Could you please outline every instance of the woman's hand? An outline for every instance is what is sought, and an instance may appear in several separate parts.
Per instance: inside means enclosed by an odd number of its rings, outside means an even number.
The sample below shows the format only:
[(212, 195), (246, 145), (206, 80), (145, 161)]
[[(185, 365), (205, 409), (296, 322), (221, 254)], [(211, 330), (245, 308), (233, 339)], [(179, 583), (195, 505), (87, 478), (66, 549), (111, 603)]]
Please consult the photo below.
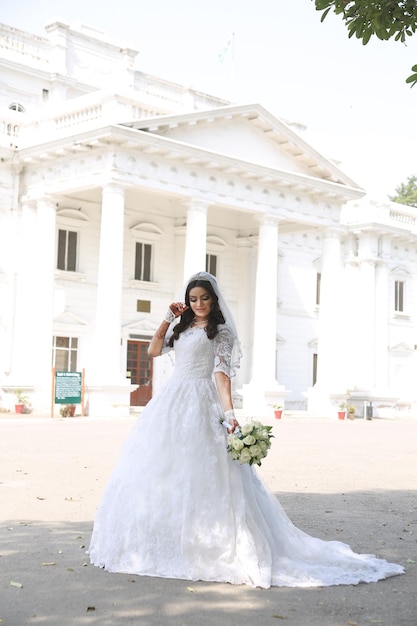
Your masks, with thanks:
[(237, 420), (236, 419), (232, 419), (227, 422), (230, 424), (231, 428), (227, 428), (227, 431), (229, 434), (234, 432), (238, 427), (239, 429), (239, 424)]
[(169, 307), (169, 308), (176, 318), (180, 316), (185, 311), (189, 308), (185, 303), (179, 302), (173, 302)]

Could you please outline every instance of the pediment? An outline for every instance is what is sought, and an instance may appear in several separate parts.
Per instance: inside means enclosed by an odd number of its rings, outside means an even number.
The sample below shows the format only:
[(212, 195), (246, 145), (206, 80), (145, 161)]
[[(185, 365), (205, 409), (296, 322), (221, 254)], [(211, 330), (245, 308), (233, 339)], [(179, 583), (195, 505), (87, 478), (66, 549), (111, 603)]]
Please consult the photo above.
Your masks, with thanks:
[(156, 118), (132, 122), (126, 125), (135, 129), (225, 156), (238, 159), (265, 167), (334, 182), (359, 189), (358, 185), (338, 168), (336, 164), (319, 153), (285, 122), (275, 117), (259, 105), (231, 106), (181, 115), (160, 116)]
[(81, 327), (88, 327), (90, 323), (79, 316), (69, 311), (65, 311), (57, 315), (54, 319), (54, 326), (55, 330), (61, 330), (65, 329), (69, 330), (77, 328), (78, 329)]
[(91, 221), (89, 217), (85, 212), (80, 209), (75, 209), (68, 207), (62, 207), (57, 210), (57, 217), (63, 217), (73, 219), (79, 221), (87, 221), (85, 222)]
[(405, 353), (410, 353), (414, 351), (412, 347), (403, 342), (402, 342), (388, 348), (390, 352)]
[(129, 333), (141, 333), (143, 332), (148, 333), (152, 332), (153, 334), (157, 329), (159, 324), (156, 324), (147, 318), (142, 318), (138, 320), (123, 326), (123, 330), (124, 334)]

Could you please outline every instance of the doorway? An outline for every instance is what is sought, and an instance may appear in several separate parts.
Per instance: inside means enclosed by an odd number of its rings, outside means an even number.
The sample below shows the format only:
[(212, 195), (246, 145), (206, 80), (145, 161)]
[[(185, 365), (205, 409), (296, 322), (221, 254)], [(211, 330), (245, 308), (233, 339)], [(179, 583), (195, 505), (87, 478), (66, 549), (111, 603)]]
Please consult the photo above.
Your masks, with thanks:
[(153, 359), (148, 356), (148, 350), (149, 342), (145, 341), (138, 341), (128, 340), (127, 351), (127, 371), (130, 372), (130, 380), (132, 385), (139, 385), (139, 387), (130, 394), (130, 406), (144, 406), (148, 403), (152, 396), (152, 385)]

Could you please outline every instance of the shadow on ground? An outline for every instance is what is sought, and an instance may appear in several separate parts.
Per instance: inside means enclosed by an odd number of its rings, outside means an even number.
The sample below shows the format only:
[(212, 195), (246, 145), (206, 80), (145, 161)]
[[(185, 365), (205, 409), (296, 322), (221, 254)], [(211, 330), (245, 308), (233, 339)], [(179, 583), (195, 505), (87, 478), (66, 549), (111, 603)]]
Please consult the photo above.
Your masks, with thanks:
[(344, 626), (376, 624), (384, 626), (414, 626), (417, 622), (417, 564), (417, 515), (416, 492), (374, 491), (343, 494), (310, 494), (290, 493), (280, 494), (280, 501), (296, 525), (310, 534), (327, 539), (336, 539), (350, 543), (357, 552), (369, 552), (404, 565), (407, 569), (406, 575), (371, 584), (313, 589), (274, 588), (266, 590), (230, 585), (111, 574), (90, 565), (86, 552), (93, 522), (41, 522), (17, 520), (2, 522), (0, 528), (0, 623), (7, 626), (46, 625), (51, 626), (116, 625), (163, 626), (276, 626), (281, 623), (290, 626)]

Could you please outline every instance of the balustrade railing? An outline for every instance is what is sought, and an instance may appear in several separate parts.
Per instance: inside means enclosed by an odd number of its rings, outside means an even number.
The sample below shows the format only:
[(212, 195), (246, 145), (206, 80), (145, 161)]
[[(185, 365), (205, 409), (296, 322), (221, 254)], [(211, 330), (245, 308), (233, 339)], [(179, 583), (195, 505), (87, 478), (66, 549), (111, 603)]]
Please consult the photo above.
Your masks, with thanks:
[(417, 226), (417, 208), (392, 202), (387, 199), (386, 201), (364, 200), (346, 205), (344, 211), (343, 222), (351, 226), (354, 225), (360, 227), (361, 224), (372, 223), (393, 227), (397, 230), (402, 228), (406, 231), (414, 230)]
[(391, 209), (389, 214), (392, 221), (399, 222), (408, 226), (416, 226), (417, 209), (411, 212), (409, 207), (405, 206), (401, 209)]
[(21, 114), (11, 110), (5, 109), (7, 110), (0, 111), (0, 147), (9, 147), (14, 148), (19, 145), (19, 139), (24, 121)]
[(3, 51), (12, 55), (25, 56), (25, 61), (32, 65), (33, 63), (49, 65), (50, 45), (47, 39), (39, 37), (34, 35), (8, 26), (0, 23), (0, 47)]
[(154, 100), (158, 101), (166, 107), (166, 113), (173, 113), (212, 108), (228, 104), (228, 101), (190, 89), (178, 84), (169, 82), (154, 76), (140, 72), (136, 72), (135, 77), (135, 88), (141, 93)]

